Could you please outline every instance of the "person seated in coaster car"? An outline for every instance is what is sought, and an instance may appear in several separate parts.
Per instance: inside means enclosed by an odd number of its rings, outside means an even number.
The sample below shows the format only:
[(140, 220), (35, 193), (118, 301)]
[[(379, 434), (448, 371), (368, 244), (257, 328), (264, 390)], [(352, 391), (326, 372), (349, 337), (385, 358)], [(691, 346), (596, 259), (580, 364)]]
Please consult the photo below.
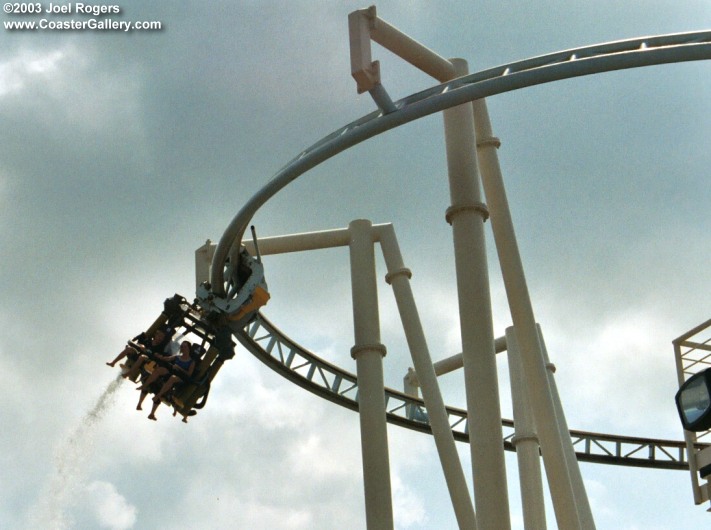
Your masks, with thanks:
[[(191, 347), (189, 341), (183, 341), (177, 354), (173, 355), (172, 353), (167, 355), (155, 354), (150, 358), (147, 356), (142, 356), (136, 364), (142, 361), (144, 363), (154, 361), (151, 371), (147, 373), (137, 390), (141, 392), (136, 410), (142, 410), (142, 404), (147, 394), (151, 392), (155, 393), (162, 387), (165, 377), (174, 369), (176, 360), (182, 355), (182, 351), (186, 348), (185, 343), (189, 352)], [(136, 368), (140, 371), (141, 364)]]
[(169, 347), (171, 339), (171, 334), (167, 328), (159, 328), (154, 332), (151, 338), (144, 332), (133, 338), (131, 342), (111, 361), (105, 364), (113, 368), (116, 363), (125, 358), (132, 364), (138, 360), (141, 353), (145, 354), (147, 350), (154, 352), (163, 352)]
[[(194, 343), (192, 356), (195, 360), (195, 367), (190, 378), (179, 381), (162, 396), (162, 401), (171, 405), (174, 409), (173, 416), (181, 415), (184, 423), (188, 423), (188, 418), (197, 414), (197, 412), (205, 406), (210, 390), (211, 383), (225, 361), (234, 357), (234, 346), (229, 328), (225, 327), (219, 327), (211, 338), (207, 338), (200, 344)], [(204, 346), (209, 340), (209, 348)]]
[(169, 329), (163, 332), (167, 335), (167, 340), (162, 344), (155, 347), (140, 347), (141, 354), (139, 358), (131, 365), (129, 370), (124, 373), (122, 377), (136, 381), (138, 377), (144, 378), (150, 376), (145, 370), (146, 366), (152, 361), (162, 363), (170, 363), (177, 354), (176, 352), (178, 348), (177, 344), (172, 339), (174, 329)]
[(190, 341), (184, 341), (181, 343), (179, 355), (172, 359), (172, 364), (169, 368), (163, 366), (157, 367), (141, 388), (141, 397), (139, 401), (139, 408), (149, 389), (149, 385), (161, 378), (171, 374), (161, 387), (159, 391), (153, 399), (153, 406), (148, 418), (156, 421), (155, 413), (162, 400), (166, 395), (177, 383), (182, 382), (189, 381), (195, 369), (196, 361), (193, 357), (193, 350)]

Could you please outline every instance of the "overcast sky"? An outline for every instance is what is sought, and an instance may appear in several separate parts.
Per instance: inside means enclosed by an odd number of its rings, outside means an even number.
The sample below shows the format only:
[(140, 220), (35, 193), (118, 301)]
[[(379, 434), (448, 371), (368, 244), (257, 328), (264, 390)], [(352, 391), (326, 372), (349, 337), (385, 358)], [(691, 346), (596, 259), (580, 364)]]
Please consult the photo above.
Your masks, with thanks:
[[(103, 364), (158, 315), (164, 299), (177, 292), (193, 298), (193, 251), (209, 238), (216, 242), (240, 206), (289, 160), (324, 135), (375, 109), (369, 95), (358, 95), (350, 74), (347, 13), (368, 5), (354, 2), (139, 2), (125, 0), (115, 21), (162, 21), (161, 32), (48, 31), (0, 33), (0, 321), (0, 466), (0, 525), (4, 528), (135, 528), (356, 529), (365, 527), (358, 416), (287, 383), (241, 348), (217, 377), (207, 407), (186, 426), (161, 408), (156, 423), (134, 409), (137, 393), (130, 384), (111, 385), (117, 373)], [(683, 436), (673, 403), (676, 380), (671, 340), (711, 316), (709, 261), (711, 136), (710, 64), (698, 62), (611, 73), (532, 88), (489, 99), (493, 129), (502, 142), (499, 154), (537, 319), (542, 326), (571, 428), (679, 440)], [(443, 218), (449, 199), (441, 115), (435, 115), (367, 141), (304, 175), (257, 214), (254, 221), (261, 236), (345, 227), (355, 218), (394, 223), (435, 361), (460, 351), (451, 230)], [(706, 0), (449, 2), (443, 1), (380, 1), (378, 15), (443, 56), (466, 58), (472, 71), (568, 48), (641, 36), (709, 29), (711, 6)], [(298, 342), (354, 373), (348, 252), (342, 249), (264, 258), (272, 298), (264, 313)], [(706, 528), (710, 515), (693, 501), (688, 472), (581, 465), (599, 530)], [(389, 426), (395, 520), (398, 529), (456, 528), (432, 437)], [(389, 286), (379, 284), (386, 385), (399, 389), (410, 362)], [(375, 45), (385, 87), (395, 100), (436, 83)], [(496, 337), (511, 324), (491, 237), (488, 241)], [(515, 456), (506, 454), (513, 527), (522, 529)], [(461, 373), (440, 379), (447, 404), (464, 406)], [(499, 359), (503, 415), (511, 417), (505, 359)], [(471, 469), (467, 445), (457, 444), (466, 473)], [(549, 505), (549, 527), (556, 527)]]

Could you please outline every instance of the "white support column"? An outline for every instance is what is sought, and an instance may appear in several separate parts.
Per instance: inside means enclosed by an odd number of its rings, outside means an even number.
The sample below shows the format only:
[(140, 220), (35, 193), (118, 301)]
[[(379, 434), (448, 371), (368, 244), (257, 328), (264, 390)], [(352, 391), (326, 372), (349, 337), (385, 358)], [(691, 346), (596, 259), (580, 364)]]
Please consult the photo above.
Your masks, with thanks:
[[(433, 364), (436, 375), (440, 376), (454, 371), (463, 368), (463, 361), (462, 354), (460, 353), (438, 361)], [(495, 338), (494, 344), (496, 354), (506, 351), (506, 336)], [(412, 383), (417, 384), (416, 374)]]
[(526, 383), (522, 370), (520, 354), (513, 326), (506, 329), (506, 338), (513, 407), (515, 433), (512, 442), (516, 450), (519, 472), (519, 478), (525, 530), (546, 530), (546, 521), (538, 438), (536, 433), (534, 420), (527, 398)]
[(430, 424), (457, 520), (460, 529), (476, 530), (477, 526), (475, 514), (468, 488), (456, 448), (444, 401), (439, 388), (409, 280), (411, 275), (410, 270), (405, 267), (392, 224), (380, 229), (380, 242), (388, 270), (386, 280), (393, 288), (407, 342), (410, 350), (429, 418)]
[(477, 100), (472, 103), (477, 131), (479, 159), (482, 171), (482, 180), (490, 211), (493, 232), (512, 318), (520, 350), (524, 375), (539, 437), (546, 473), (549, 483), (558, 526), (567, 530), (591, 529), (595, 526), (579, 513), (564, 444), (573, 445), (569, 436), (563, 438), (558, 427), (556, 409), (550, 390), (546, 365), (541, 349), (533, 310), (526, 282), (496, 151), (500, 141), (493, 136), (485, 100)]
[(386, 353), (385, 348), (380, 342), (379, 318), (372, 224), (366, 220), (357, 220), (350, 223), (350, 253), (355, 344), (350, 353), (356, 361), (358, 384), (358, 396), (365, 497), (366, 521), (368, 530), (392, 530), (394, 525), (392, 503), (382, 360)]
[(578, 513), (584, 528), (595, 528), (594, 519), (582, 476), (570, 435), (569, 429), (555, 380), (555, 366), (550, 361), (540, 325), (536, 324), (541, 349), (546, 367), (550, 392), (554, 403), (558, 428), (562, 439), (566, 442), (563, 446), (575, 495)]
[[(496, 361), (495, 356), (492, 316), (484, 233), (485, 206), (481, 203), (480, 182), (476, 158), (473, 116), (471, 104), (465, 104), (444, 111), (445, 134), (450, 190), (452, 205), (447, 211), (447, 220), (452, 224), (467, 403), (468, 419), (476, 513), (479, 528), (483, 530), (509, 530), (510, 521)], [(458, 77), (468, 73), (467, 62), (461, 59), (451, 59)]]

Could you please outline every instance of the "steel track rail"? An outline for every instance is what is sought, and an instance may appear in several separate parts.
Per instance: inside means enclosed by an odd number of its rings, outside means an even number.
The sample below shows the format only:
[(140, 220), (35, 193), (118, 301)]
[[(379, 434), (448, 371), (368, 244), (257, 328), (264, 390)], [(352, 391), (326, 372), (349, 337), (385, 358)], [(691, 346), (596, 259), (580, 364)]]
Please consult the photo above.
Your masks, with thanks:
[[(229, 224), (217, 246), (211, 268), (213, 287), (217, 295), (224, 295), (224, 269), (231, 247), (240, 244), (253, 215), (274, 195), (304, 173), (345, 150), (379, 134), (426, 116), (475, 100), (519, 89), (575, 77), (638, 67), (711, 59), (711, 31), (696, 32), (648, 37), (607, 43), (558, 52), (511, 63), (465, 76), (406, 97), (395, 103), (395, 111), (387, 113), (378, 110), (346, 125), (315, 143), (284, 166), (265, 186), (249, 199)], [(358, 410), (356, 377), (300, 347), (260, 315), (247, 329), (233, 329), (235, 335), (250, 352), (286, 378), (317, 395), (353, 410)], [(570, 430), (578, 458), (582, 461), (620, 465), (674, 469), (688, 469), (685, 442), (630, 437)], [(423, 432), (431, 432), (423, 401), (391, 389), (386, 389), (387, 419), (391, 423)], [(465, 410), (447, 407), (451, 427), (456, 440), (468, 441)], [(513, 421), (503, 419), (505, 448), (513, 451)]]
[[(246, 349), (272, 369), (290, 381), (322, 398), (355, 411), (358, 411), (358, 383), (355, 375), (322, 359), (289, 338), (260, 314), (246, 329), (233, 328), (234, 334)], [(667, 469), (688, 470), (688, 459), (685, 442), (614, 435), (583, 431), (571, 430), (570, 433), (579, 461), (626, 466)], [(385, 388), (387, 422), (410, 429), (431, 434), (431, 429), (423, 400), (389, 388)], [(467, 411), (453, 407), (446, 407), (450, 425), (455, 440), (469, 443), (467, 428)], [(513, 420), (503, 419), (504, 437), (503, 442), (506, 450), (515, 451)], [(706, 445), (698, 444), (699, 450)]]
[(229, 224), (217, 246), (211, 269), (211, 276), (216, 294), (224, 295), (224, 265), (233, 244), (239, 244), (254, 214), (275, 194), (304, 173), (345, 150), (379, 134), (421, 118), (470, 101), (523, 88), (576, 77), (638, 67), (711, 59), (711, 31), (695, 32), (657, 36), (612, 42), (558, 52), (511, 63), (465, 76), (406, 97), (395, 104), (397, 110), (386, 114), (378, 110), (344, 126), (309, 147), (288, 163), (261, 189), (249, 199)]

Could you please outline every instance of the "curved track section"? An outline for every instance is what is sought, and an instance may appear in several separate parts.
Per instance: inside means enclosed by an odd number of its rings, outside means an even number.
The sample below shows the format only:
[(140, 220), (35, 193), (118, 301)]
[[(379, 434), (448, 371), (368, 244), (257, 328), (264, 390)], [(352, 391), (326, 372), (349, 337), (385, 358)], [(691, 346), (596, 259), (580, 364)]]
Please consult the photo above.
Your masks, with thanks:
[[(233, 328), (233, 332), (243, 346), (268, 366), (290, 381), (319, 396), (354, 411), (358, 411), (358, 383), (355, 375), (327, 362), (291, 340), (263, 316), (259, 314), (256, 319), (244, 329)], [(627, 466), (687, 470), (686, 442), (621, 436), (571, 430), (571, 435), (578, 459), (582, 461)], [(432, 433), (423, 400), (386, 387), (385, 392), (387, 419), (389, 423), (426, 433)], [(467, 422), (467, 411), (458, 408), (446, 407), (450, 426), (456, 440), (468, 443)], [(514, 434), (513, 420), (503, 419), (505, 449), (515, 451), (512, 441)]]
[(558, 52), (512, 63), (465, 76), (404, 98), (395, 104), (397, 110), (386, 114), (380, 111), (373, 112), (333, 132), (301, 153), (286, 165), (242, 207), (227, 228), (217, 246), (211, 268), (211, 276), (216, 295), (224, 295), (224, 268), (231, 246), (240, 242), (254, 214), (272, 197), (296, 178), (323, 162), (347, 149), (379, 134), (418, 119), (470, 101), (523, 88), (576, 77), (630, 68), (711, 59), (711, 31), (697, 32), (658, 36), (613, 42)]
[[(374, 136), (415, 120), (473, 100), (545, 83), (587, 75), (637, 67), (711, 59), (711, 30), (619, 41), (563, 51), (512, 63), (462, 77), (407, 97), (397, 102), (395, 112), (375, 111), (333, 132), (301, 153), (286, 165), (259, 191), (247, 202), (232, 220), (217, 246), (211, 269), (213, 285), (217, 295), (224, 295), (224, 277), (225, 263), (234, 244), (239, 245), (250, 221), (259, 208), (283, 188), (304, 173), (339, 153)], [(356, 376), (327, 362), (295, 343), (259, 314), (247, 328), (233, 327), (234, 334), (250, 352), (284, 377), (317, 395), (353, 410), (358, 410), (358, 386)], [(579, 431), (570, 431), (578, 458), (583, 461), (621, 465), (675, 469), (688, 469), (685, 442), (629, 437)], [(391, 389), (385, 389), (388, 422), (423, 432), (431, 432), (423, 401)], [(466, 411), (447, 406), (451, 427), (456, 440), (468, 441)], [(513, 450), (513, 421), (504, 419), (505, 449)]]

